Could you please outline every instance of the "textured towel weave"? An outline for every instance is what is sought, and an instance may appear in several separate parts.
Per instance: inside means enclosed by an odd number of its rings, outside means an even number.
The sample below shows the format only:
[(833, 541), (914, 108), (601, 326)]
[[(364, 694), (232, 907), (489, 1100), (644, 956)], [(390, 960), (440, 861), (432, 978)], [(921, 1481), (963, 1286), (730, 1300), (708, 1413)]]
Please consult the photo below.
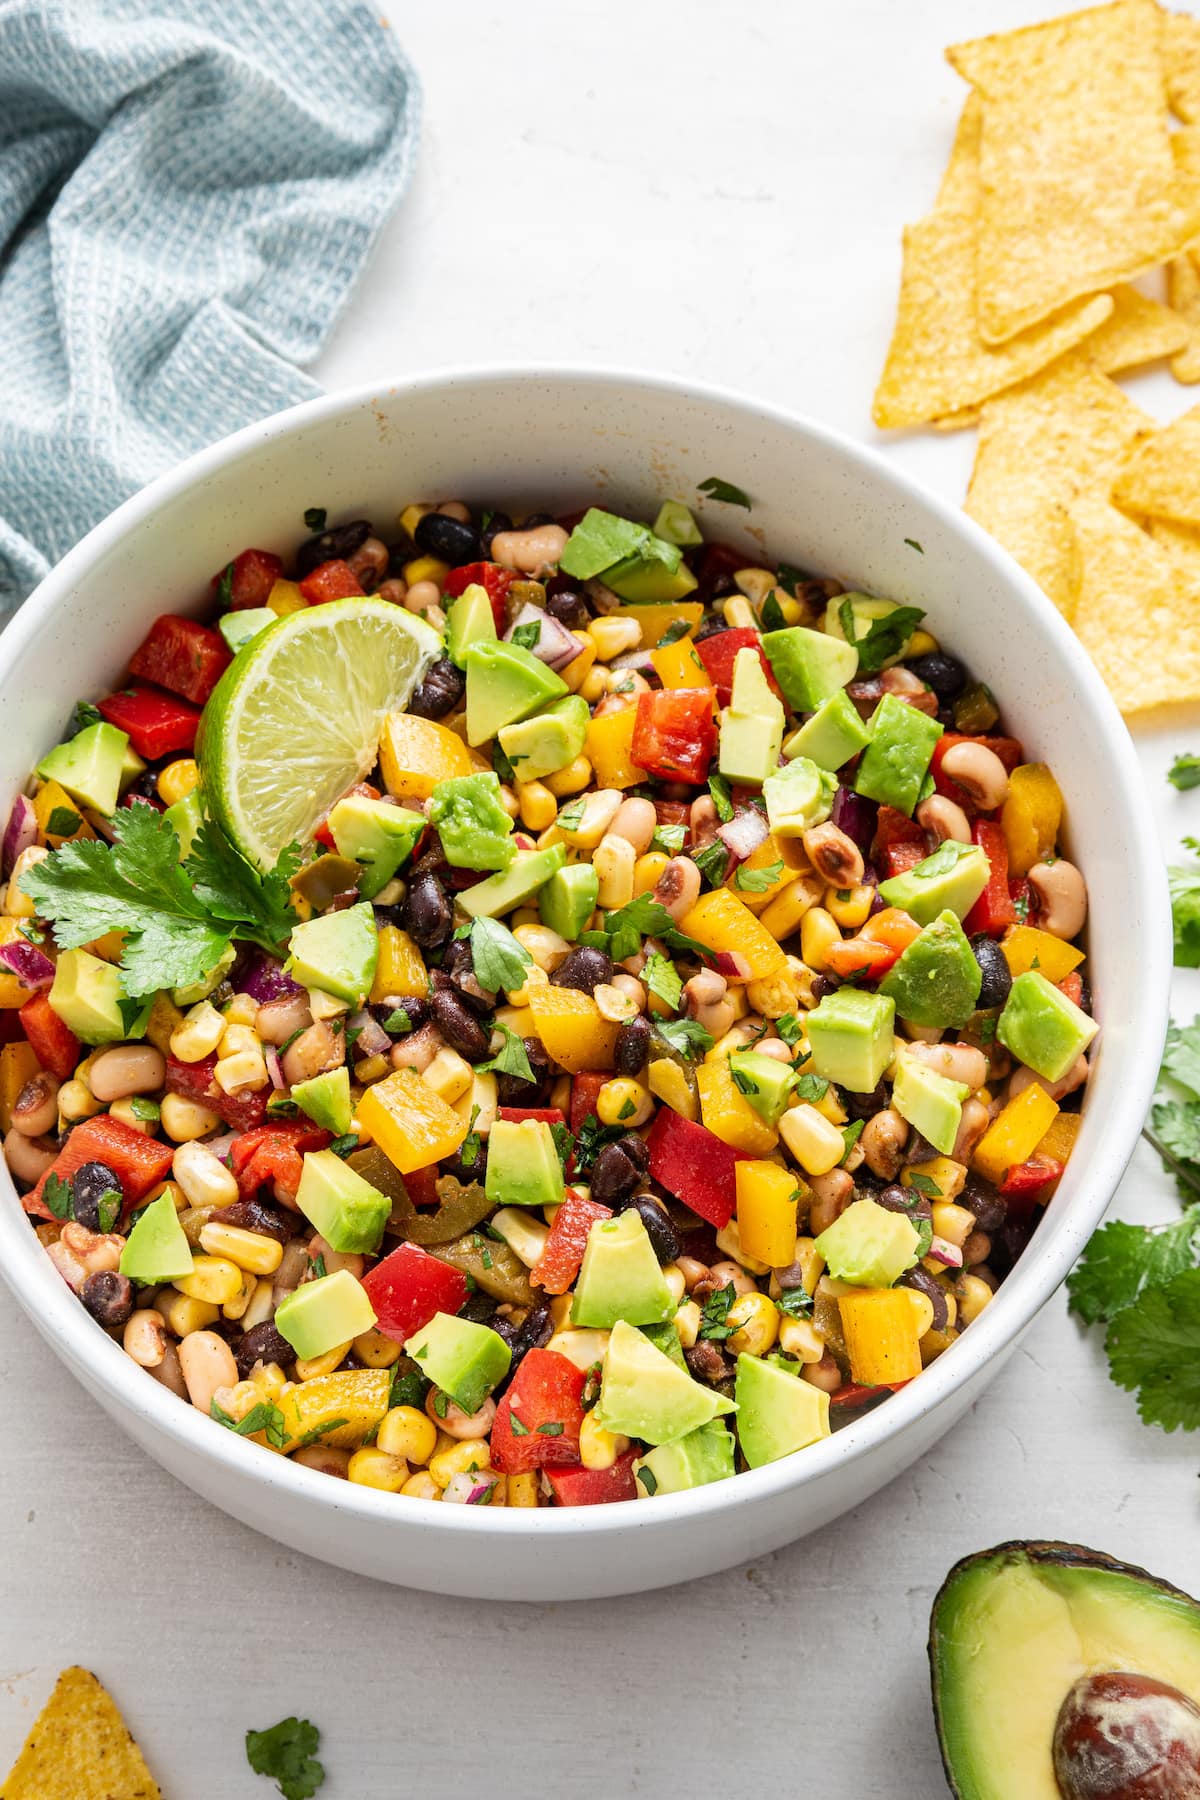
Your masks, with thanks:
[(384, 217), (403, 189), (416, 145), (420, 96), (413, 73), (377, 11), (353, 0), (98, 0), (7, 0), (0, 8), (0, 612), (9, 611), (87, 529), (156, 474), (229, 431), (321, 391), (299, 367), (318, 352)]

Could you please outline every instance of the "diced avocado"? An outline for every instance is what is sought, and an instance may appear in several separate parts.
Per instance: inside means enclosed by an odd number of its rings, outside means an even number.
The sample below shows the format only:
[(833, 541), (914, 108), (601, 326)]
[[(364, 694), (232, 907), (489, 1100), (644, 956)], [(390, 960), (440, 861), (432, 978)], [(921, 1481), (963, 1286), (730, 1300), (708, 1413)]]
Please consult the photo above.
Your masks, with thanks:
[(491, 739), (504, 726), (527, 717), (549, 701), (565, 696), (569, 691), (565, 682), (530, 652), (515, 644), (499, 641), (471, 643), (465, 653), (468, 743), (474, 746)]
[(1048, 1081), (1055, 1082), (1064, 1077), (1098, 1032), (1097, 1023), (1038, 971), (1030, 970), (1015, 978), (997, 1026), (997, 1037), (1015, 1058)]
[[(604, 571), (602, 576), (603, 584), (628, 603), (667, 604), (682, 600), (698, 586), (697, 578), (680, 558), (672, 569), (664, 559), (657, 556), (645, 559), (635, 555)], [(677, 547), (674, 555), (680, 556)]]
[(275, 1309), (274, 1320), (277, 1329), (301, 1359), (315, 1358), (370, 1331), (376, 1325), (376, 1315), (364, 1287), (346, 1268), (303, 1284), (285, 1297)]
[(405, 1344), (405, 1352), (415, 1361), (423, 1374), (467, 1414), (474, 1414), (507, 1373), (511, 1363), (511, 1349), (504, 1339), (490, 1327), (440, 1311)]
[(941, 724), (893, 694), (886, 693), (877, 706), (869, 723), (871, 738), (859, 764), (854, 785), (857, 792), (911, 816), (919, 800), (936, 743), (944, 733)]
[[(632, 1326), (665, 1321), (677, 1310), (640, 1215), (632, 1208), (613, 1218), (594, 1222), (589, 1232), (570, 1314), (572, 1325), (611, 1327), (620, 1319)], [(493, 1151), (489, 1148), (489, 1171)]]
[[(856, 592), (838, 594), (827, 603), (823, 624), (825, 631), (839, 638), (846, 638), (843, 619), (843, 607), (850, 605), (854, 640), (856, 644), (869, 633), (874, 624), (900, 609), (900, 603), (891, 600)], [(878, 664), (878, 668), (887, 668), (901, 660), (909, 642), (907, 638), (895, 653)]]
[(493, 1206), (544, 1207), (561, 1203), (564, 1191), (562, 1168), (548, 1122), (534, 1120), (512, 1121), (496, 1120), (491, 1127), (485, 1182), (486, 1197)]
[(217, 622), (217, 626), (230, 650), (235, 654), (269, 625), (275, 622), (277, 614), (269, 607), (243, 609), (222, 615)]
[[(142, 774), (146, 771), (148, 764), (127, 744), (122, 758), (119, 781), (120, 794), (124, 794), (130, 785)], [(198, 788), (193, 788), (188, 797), (199, 792)]]
[(529, 782), (565, 768), (584, 750), (591, 710), (585, 700), (572, 693), (529, 718), (503, 727), (496, 734), (518, 782)]
[(406, 861), (425, 828), (424, 814), (364, 795), (349, 795), (337, 801), (329, 813), (327, 822), (339, 855), (362, 865), (357, 885), (363, 899), (371, 899), (393, 878)]
[[(378, 1249), (391, 1208), (391, 1200), (371, 1185), (331, 1149), (306, 1153), (295, 1204), (335, 1252), (346, 1254), (369, 1254)], [(337, 1073), (346, 1076), (344, 1067)]]
[(880, 896), (890, 905), (905, 911), (920, 925), (929, 925), (946, 910), (963, 919), (984, 890), (990, 877), (990, 863), (983, 847), (946, 840), (938, 849), (910, 870), (887, 879), (879, 885)]
[(132, 1280), (148, 1284), (174, 1281), (190, 1274), (193, 1266), (192, 1253), (179, 1219), (173, 1196), (174, 1190), (168, 1188), (143, 1210), (127, 1236), (119, 1261), (119, 1272)]
[(667, 500), (662, 503), (652, 527), (654, 535), (670, 543), (683, 547), (697, 547), (703, 543), (703, 537), (691, 512), (683, 503), (673, 500)]
[(204, 999), (220, 985), (237, 958), (238, 946), (231, 942), (226, 947), (211, 968), (193, 982), (174, 988), (170, 993), (175, 1006), (186, 1008)]
[(719, 737), (719, 771), (731, 782), (758, 786), (778, 769), (785, 714), (783, 707), (770, 688), (757, 648), (747, 647), (738, 651), (734, 663), (730, 705), (723, 714)]
[(163, 815), (176, 832), (180, 847), (180, 860), (184, 859), (192, 850), (195, 840), (205, 816), (201, 788), (195, 787), (181, 800), (168, 807)]
[(734, 1440), (727, 1427), (719, 1420), (713, 1420), (672, 1443), (659, 1445), (634, 1462), (633, 1471), (643, 1493), (650, 1495), (684, 1491), (735, 1475)]
[(982, 985), (982, 971), (956, 913), (946, 909), (909, 944), (878, 986), (877, 991), (893, 998), (898, 1016), (913, 1025), (945, 1029), (964, 1025), (976, 1008)]
[(962, 1103), (969, 1094), (969, 1087), (941, 1075), (915, 1057), (902, 1052), (897, 1059), (891, 1102), (894, 1109), (938, 1150), (946, 1155), (952, 1154), (961, 1121)]
[(872, 1197), (855, 1200), (814, 1242), (832, 1277), (856, 1286), (876, 1288), (890, 1287), (919, 1257), (921, 1238), (907, 1214), (881, 1207)]
[(123, 993), (119, 969), (82, 949), (63, 951), (57, 961), (53, 983), (48, 994), (49, 1004), (56, 1014), (81, 1041), (93, 1045), (119, 1041), (126, 1039), (127, 1031), (121, 1008)]
[(651, 1444), (670, 1444), (724, 1414), (736, 1411), (736, 1405), (693, 1379), (629, 1323), (621, 1319), (613, 1327), (604, 1360), (600, 1397), (594, 1410), (595, 1422), (608, 1431), (638, 1438)]
[(681, 1369), (688, 1372), (678, 1329), (672, 1319), (664, 1322), (647, 1324), (639, 1328), (652, 1344)]
[(572, 943), (577, 940), (597, 906), (599, 878), (591, 862), (579, 862), (556, 870), (541, 888), (538, 895), (539, 914), (544, 924)]
[(566, 848), (561, 844), (555, 844), (542, 850), (519, 851), (509, 868), (494, 875), (455, 895), (458, 904), (471, 918), (487, 916), (495, 918), (532, 897), (566, 863)]
[(352, 1005), (362, 1005), (370, 991), (378, 957), (378, 935), (372, 906), (365, 901), (341, 911), (327, 914), (299, 924), (291, 931), (286, 972), (304, 986), (332, 994)]
[(822, 769), (836, 771), (870, 743), (870, 730), (844, 688), (840, 688), (823, 702), (810, 719), (789, 737), (782, 748), (788, 758), (806, 757)]
[(494, 612), (487, 591), (481, 584), (471, 583), (448, 609), (446, 629), (446, 654), (461, 669), (466, 667), (466, 653), (472, 644), (497, 640)]
[(678, 546), (669, 541), (656, 537), (649, 527), (594, 507), (588, 510), (572, 532), (559, 560), (561, 571), (582, 581), (600, 576), (626, 560), (661, 561), (668, 571), (675, 572), (681, 560)]
[(763, 789), (771, 831), (778, 837), (797, 837), (829, 818), (837, 788), (837, 778), (807, 758), (797, 758), (785, 764), (764, 782)]
[(885, 995), (845, 986), (828, 995), (808, 1014), (806, 1025), (811, 1051), (812, 1073), (857, 1093), (872, 1093), (894, 1055), (894, 1002)]
[(119, 796), (123, 763), (128, 744), (128, 735), (105, 721), (87, 727), (70, 740), (55, 747), (37, 764), (37, 773), (45, 779), (57, 781), (76, 802), (107, 816), (115, 810)]
[(352, 1129), (352, 1109), (348, 1068), (343, 1065), (293, 1085), (290, 1091), (291, 1098), (309, 1118), (321, 1127), (339, 1137), (347, 1135)]
[(775, 1058), (752, 1050), (737, 1050), (729, 1055), (729, 1068), (734, 1085), (771, 1128), (775, 1126), (785, 1109), (796, 1082), (796, 1075), (791, 1065)]
[(513, 862), (517, 851), (511, 837), (514, 823), (501, 802), (499, 776), (491, 770), (443, 780), (436, 784), (428, 804), (428, 819), (438, 832), (445, 857), (452, 866), (480, 870), (505, 870)]
[(777, 1365), (742, 1352), (738, 1357), (735, 1390), (738, 1407), (738, 1436), (743, 1455), (750, 1468), (758, 1468), (830, 1435), (828, 1394)]
[(794, 712), (813, 712), (854, 677), (858, 667), (858, 652), (842, 638), (798, 625), (766, 633), (761, 641), (777, 681)]

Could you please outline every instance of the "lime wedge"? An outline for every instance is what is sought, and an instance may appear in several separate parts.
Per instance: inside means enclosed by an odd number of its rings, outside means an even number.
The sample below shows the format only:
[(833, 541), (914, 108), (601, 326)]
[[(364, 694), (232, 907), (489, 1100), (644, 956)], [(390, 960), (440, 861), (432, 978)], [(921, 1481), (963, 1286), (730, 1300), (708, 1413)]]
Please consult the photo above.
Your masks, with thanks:
[(251, 863), (266, 870), (291, 841), (307, 844), (323, 814), (352, 784), (363, 779), (376, 763), (381, 727), (388, 714), (403, 709), (441, 647), (441, 635), (402, 607), (371, 597), (352, 597), (317, 605), (282, 617), (246, 644), (225, 672), (205, 707), (196, 754), (209, 809), (230, 840)]

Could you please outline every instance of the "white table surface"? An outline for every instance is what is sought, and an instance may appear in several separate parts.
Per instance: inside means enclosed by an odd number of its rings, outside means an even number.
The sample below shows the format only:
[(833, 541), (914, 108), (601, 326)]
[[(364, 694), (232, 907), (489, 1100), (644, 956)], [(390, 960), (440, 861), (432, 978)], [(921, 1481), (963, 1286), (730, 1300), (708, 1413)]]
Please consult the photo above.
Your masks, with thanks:
[[(81, 1661), (111, 1684), (171, 1800), (270, 1795), (244, 1764), (242, 1732), (299, 1711), (322, 1726), (328, 1800), (389, 1800), (398, 1795), (662, 1795), (686, 1785), (746, 1793), (763, 1781), (830, 1800), (918, 1800), (944, 1792), (929, 1711), (924, 1646), (931, 1595), (957, 1556), (1012, 1536), (1061, 1537), (1089, 1543), (1194, 1587), (1197, 1579), (1196, 1441), (1146, 1429), (1105, 1375), (1098, 1334), (1082, 1335), (1057, 1296), (973, 1414), (923, 1462), (858, 1511), (808, 1541), (694, 1586), (611, 1602), (501, 1609), (378, 1586), (289, 1553), (200, 1502), (113, 1430), (6, 1299), (0, 1299), (0, 1771), (7, 1767), (60, 1667)], [(397, 5), (394, 22), (426, 82), (426, 127), (417, 175), (316, 372), (330, 388), (467, 360), (585, 361), (693, 374), (769, 398), (873, 442), (869, 403), (893, 319), (901, 225), (931, 203), (964, 90), (940, 55), (945, 43), (1049, 15), (1039, 0), (641, 0), (523, 0), (515, 6), (468, 0), (456, 7)], [(1200, 710), (1137, 736), (1165, 851), (1200, 824), (1200, 792), (1177, 796), (1162, 777), (1174, 749), (1200, 749)], [(974, 434), (889, 439), (886, 453), (949, 498), (962, 498)], [(1113, 1207), (1124, 1218), (1168, 1217), (1173, 1193), (1143, 1145)], [(1130, 386), (1163, 417), (1195, 398), (1157, 374)], [(1180, 981), (1175, 1010), (1190, 1017), (1200, 993), (1192, 977)]]

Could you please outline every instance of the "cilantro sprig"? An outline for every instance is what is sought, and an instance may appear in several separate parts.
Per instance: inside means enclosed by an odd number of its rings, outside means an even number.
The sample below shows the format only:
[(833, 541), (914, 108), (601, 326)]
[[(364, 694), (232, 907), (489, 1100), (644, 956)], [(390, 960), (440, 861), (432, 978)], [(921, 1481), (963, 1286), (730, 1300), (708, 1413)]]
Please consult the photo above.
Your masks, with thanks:
[(860, 673), (877, 673), (889, 659), (900, 654), (917, 626), (925, 615), (924, 609), (908, 606), (898, 606), (882, 617), (872, 620), (867, 631), (859, 637), (856, 631), (856, 620), (852, 601), (848, 596), (839, 603), (838, 615), (846, 641), (858, 650)]
[(274, 1778), (285, 1800), (310, 1800), (325, 1781), (325, 1770), (315, 1756), (320, 1740), (320, 1730), (308, 1720), (290, 1717), (263, 1731), (247, 1730), (245, 1741), (247, 1762), (254, 1772)]
[(1176, 789), (1183, 791), (1200, 786), (1200, 757), (1193, 753), (1182, 753), (1177, 755), (1167, 775), (1167, 779)]

